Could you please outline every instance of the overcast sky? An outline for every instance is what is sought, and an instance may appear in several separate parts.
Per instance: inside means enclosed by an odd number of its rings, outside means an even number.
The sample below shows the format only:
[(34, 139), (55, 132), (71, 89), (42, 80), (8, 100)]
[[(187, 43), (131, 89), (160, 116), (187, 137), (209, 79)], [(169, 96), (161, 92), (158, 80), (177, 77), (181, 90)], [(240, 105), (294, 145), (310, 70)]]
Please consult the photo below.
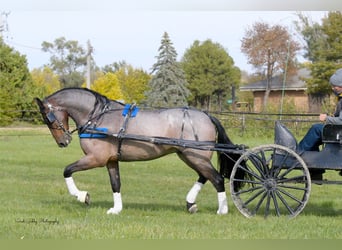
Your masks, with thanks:
[[(247, 58), (240, 52), (241, 40), (247, 28), (257, 21), (287, 26), (291, 33), (296, 33), (292, 22), (297, 19), (296, 10), (304, 10), (296, 7), (284, 8), (288, 11), (275, 11), (271, 10), (263, 11), (259, 8), (228, 7), (224, 7), (228, 0), (212, 0), (211, 6), (204, 0), (188, 1), (175, 5), (168, 1), (141, 0), (137, 1), (130, 0), (122, 1), (104, 0), (92, 1), (88, 0), (58, 1), (28, 0), (24, 1), (14, 0), (0, 0), (0, 12), (10, 12), (7, 17), (8, 31), (2, 33), (6, 43), (27, 56), (30, 69), (43, 66), (49, 62), (49, 54), (41, 51), (41, 45), (43, 41), (53, 42), (57, 38), (64, 36), (67, 40), (77, 40), (84, 48), (89, 40), (95, 50), (93, 56), (97, 65), (101, 67), (116, 62), (124, 60), (135, 67), (142, 68), (149, 72), (156, 59), (162, 36), (165, 31), (169, 34), (180, 60), (186, 49), (190, 47), (195, 40), (203, 41), (209, 39), (222, 45), (233, 59), (236, 66), (243, 70), (251, 71), (252, 67), (247, 64)], [(319, 11), (318, 7), (311, 11), (303, 11), (307, 15), (318, 22), (326, 15), (327, 11)], [(165, 4), (160, 6), (160, 1)], [(251, 0), (239, 0), (243, 2)]]

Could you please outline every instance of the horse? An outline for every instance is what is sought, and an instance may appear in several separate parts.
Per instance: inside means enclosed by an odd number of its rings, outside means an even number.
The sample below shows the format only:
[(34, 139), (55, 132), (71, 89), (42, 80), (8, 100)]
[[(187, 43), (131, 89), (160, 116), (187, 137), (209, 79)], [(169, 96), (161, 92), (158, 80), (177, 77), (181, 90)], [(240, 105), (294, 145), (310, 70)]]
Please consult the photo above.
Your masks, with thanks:
[[(111, 100), (97, 92), (84, 88), (64, 88), (46, 97), (42, 100), (35, 98), (44, 122), (47, 126), (59, 147), (66, 147), (72, 142), (72, 134), (77, 131), (80, 138), (80, 145), (84, 153), (83, 157), (77, 161), (65, 167), (63, 174), (69, 194), (76, 197), (78, 201), (88, 204), (90, 203), (90, 197), (88, 192), (79, 190), (76, 185), (72, 176), (76, 172), (106, 166), (108, 171), (113, 195), (113, 207), (108, 209), (107, 214), (119, 214), (123, 208), (122, 198), (120, 190), (121, 186), (119, 166), (119, 162), (144, 161), (155, 159), (169, 154), (174, 153), (198, 174), (198, 178), (186, 195), (186, 208), (191, 213), (195, 213), (198, 209), (196, 199), (204, 184), (209, 180), (217, 191), (218, 206), (217, 214), (228, 214), (228, 206), (223, 175), (217, 171), (210, 161), (215, 151), (186, 147), (176, 144), (161, 143), (157, 144), (152, 140), (142, 140), (138, 138), (168, 138), (176, 140), (228, 144), (232, 143), (218, 119), (202, 111), (190, 107), (178, 108), (142, 109), (134, 105), (130, 107), (118, 101)], [(231, 173), (236, 155), (223, 154), (217, 151), (219, 168)], [(75, 122), (76, 127), (73, 131), (69, 131), (69, 117)], [(138, 139), (133, 136), (128, 137), (124, 135), (136, 135)]]

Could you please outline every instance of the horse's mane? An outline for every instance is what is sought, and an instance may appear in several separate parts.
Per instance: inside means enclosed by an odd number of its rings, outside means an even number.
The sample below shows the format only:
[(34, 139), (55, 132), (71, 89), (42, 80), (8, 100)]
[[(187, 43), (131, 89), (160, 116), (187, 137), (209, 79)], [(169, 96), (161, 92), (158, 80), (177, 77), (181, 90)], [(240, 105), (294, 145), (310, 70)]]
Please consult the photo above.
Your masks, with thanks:
[(57, 91), (48, 97), (46, 98), (48, 98), (61, 92), (67, 91), (70, 90), (77, 90), (82, 92), (83, 91), (90, 93), (95, 97), (97, 103), (101, 105), (105, 105), (111, 102), (111, 101), (121, 105), (123, 106), (124, 104), (121, 102), (114, 100), (112, 100), (105, 96), (93, 90), (87, 88), (71, 87), (66, 87), (68, 88), (64, 88)]

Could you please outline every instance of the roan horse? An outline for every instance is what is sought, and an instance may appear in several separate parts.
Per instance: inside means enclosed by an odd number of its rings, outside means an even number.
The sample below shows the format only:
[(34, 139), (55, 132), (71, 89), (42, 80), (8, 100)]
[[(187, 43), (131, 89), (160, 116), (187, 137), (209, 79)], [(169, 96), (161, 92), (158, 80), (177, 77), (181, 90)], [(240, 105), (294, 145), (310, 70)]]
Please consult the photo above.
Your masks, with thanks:
[[(122, 210), (122, 200), (120, 190), (121, 186), (119, 168), (119, 161), (142, 161), (155, 159), (173, 152), (200, 176), (186, 196), (187, 208), (190, 213), (197, 212), (196, 197), (207, 180), (211, 182), (217, 191), (218, 201), (218, 207), (217, 214), (228, 214), (228, 207), (224, 183), (224, 178), (213, 166), (211, 162), (213, 151), (197, 149), (178, 145), (158, 144), (145, 140), (135, 140), (124, 135), (134, 135), (143, 138), (155, 137), (214, 143), (232, 144), (224, 129), (217, 119), (203, 112), (194, 109), (184, 108), (179, 108), (152, 110), (142, 110), (138, 112), (135, 108), (130, 108), (128, 113), (123, 103), (110, 100), (104, 96), (91, 90), (79, 88), (67, 88), (58, 91), (47, 97), (42, 102), (39, 98), (35, 99), (39, 107), (44, 120), (57, 143), (61, 147), (67, 147), (71, 140), (71, 134), (77, 130), (80, 137), (80, 144), (85, 156), (64, 168), (64, 176), (69, 193), (80, 201), (89, 204), (90, 200), (88, 192), (79, 190), (75, 184), (72, 175), (73, 173), (98, 167), (107, 166), (113, 193), (114, 206), (108, 210), (106, 214), (119, 214)], [(231, 170), (233, 166), (232, 157), (219, 153), (218, 159), (221, 169), (227, 168)], [(70, 132), (68, 120), (69, 116), (76, 124), (76, 129)], [(127, 115), (123, 115), (124, 110)]]

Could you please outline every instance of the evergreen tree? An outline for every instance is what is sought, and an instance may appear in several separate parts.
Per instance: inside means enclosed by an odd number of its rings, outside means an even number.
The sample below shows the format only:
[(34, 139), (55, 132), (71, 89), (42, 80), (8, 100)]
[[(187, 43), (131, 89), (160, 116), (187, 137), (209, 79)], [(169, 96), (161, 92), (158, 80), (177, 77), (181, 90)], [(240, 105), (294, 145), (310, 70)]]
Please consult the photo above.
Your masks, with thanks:
[(157, 62), (153, 65), (152, 72), (153, 76), (149, 83), (149, 91), (146, 92), (147, 99), (146, 102), (149, 106), (162, 107), (188, 106), (187, 99), (189, 97), (190, 93), (187, 87), (188, 83), (187, 82), (183, 71), (176, 59), (177, 53), (171, 41), (167, 32), (165, 32), (162, 37), (161, 44), (157, 58)]

